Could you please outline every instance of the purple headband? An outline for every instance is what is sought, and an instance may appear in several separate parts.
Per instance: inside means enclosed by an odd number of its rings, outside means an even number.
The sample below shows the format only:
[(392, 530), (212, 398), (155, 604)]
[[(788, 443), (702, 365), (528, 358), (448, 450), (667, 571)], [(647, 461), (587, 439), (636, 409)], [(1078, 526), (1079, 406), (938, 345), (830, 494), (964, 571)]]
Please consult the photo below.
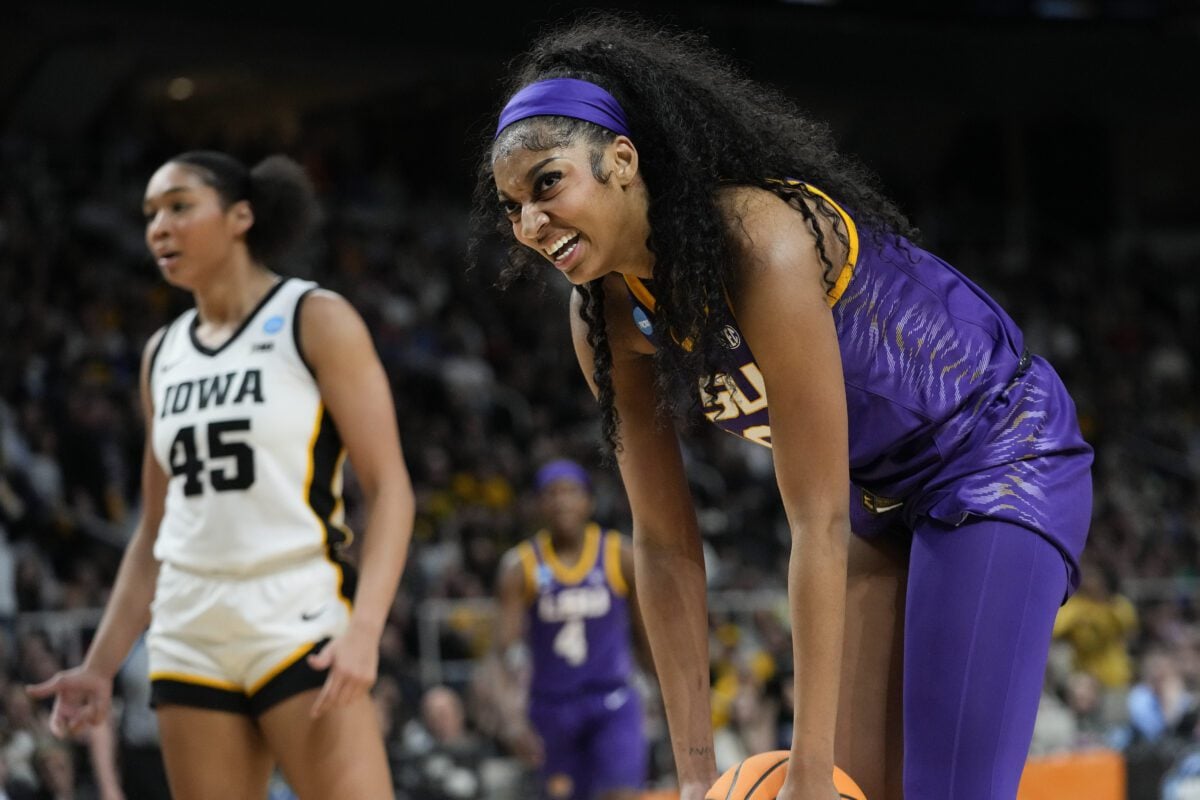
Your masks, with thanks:
[(536, 474), (534, 482), (535, 488), (539, 491), (543, 490), (550, 484), (559, 480), (569, 480), (590, 491), (591, 487), (591, 482), (586, 469), (576, 462), (566, 459), (559, 459), (550, 462), (541, 467)]
[(507, 127), (517, 121), (535, 116), (562, 116), (591, 122), (621, 135), (632, 137), (624, 111), (614, 97), (600, 86), (587, 81), (570, 78), (552, 78), (527, 85), (512, 97), (501, 112), (496, 130), (495, 139)]

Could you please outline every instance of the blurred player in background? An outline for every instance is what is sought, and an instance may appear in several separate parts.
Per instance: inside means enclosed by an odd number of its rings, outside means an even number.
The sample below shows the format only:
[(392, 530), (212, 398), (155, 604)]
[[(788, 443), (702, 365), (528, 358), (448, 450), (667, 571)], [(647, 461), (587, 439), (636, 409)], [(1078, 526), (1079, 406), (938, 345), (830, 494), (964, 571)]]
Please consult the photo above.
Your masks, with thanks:
[[(379, 640), (407, 555), (414, 513), (412, 491), (400, 446), (391, 391), (364, 322), (346, 300), (307, 281), (283, 277), (271, 268), (307, 231), (315, 203), (311, 186), (297, 163), (275, 155), (251, 169), (222, 152), (183, 153), (159, 167), (144, 191), (145, 239), (165, 280), (192, 293), (196, 305), (150, 338), (143, 357), (141, 384), (146, 431), (142, 478), (143, 516), (125, 552), (103, 620), (82, 664), (28, 690), (36, 697), (56, 696), (51, 725), (57, 736), (73, 735), (102, 722), (108, 714), (114, 675), (147, 625), (150, 678), (168, 776), (174, 798), (263, 798), (276, 762), (300, 798), (392, 798), (393, 788), (369, 692), (376, 676)], [(342, 558), (350, 533), (343, 524), (342, 467), (348, 453), (364, 493), (368, 518), (360, 578)]]
[[(537, 43), (515, 64), (493, 139), (485, 148), (475, 208), (511, 243), (509, 277), (551, 267), (572, 283), (571, 322), (579, 362), (601, 405), (603, 435), (616, 454), (633, 513), (637, 585), (664, 699), (683, 800), (698, 800), (715, 777), (710, 711), (704, 566), (698, 524), (671, 415), (694, 400), (698, 381), (706, 417), (731, 433), (773, 449), (775, 472), (791, 534), (788, 586), (795, 666), (794, 734), (782, 800), (832, 800), (834, 759), (874, 798), (1014, 798), (1032, 735), (1055, 612), (1074, 588), (1090, 518), (1092, 450), (1080, 434), (1073, 402), (1048, 362), (1028, 352), (1013, 319), (966, 277), (914, 243), (916, 232), (863, 169), (838, 152), (825, 126), (806, 118), (779, 92), (751, 81), (697, 37), (664, 31), (605, 12), (557, 30), (538, 30)], [(796, 64), (819, 74), (800, 48)]]
[(507, 711), (500, 736), (522, 760), (538, 768), (542, 796), (554, 800), (634, 800), (647, 779), (648, 747), (643, 728), (642, 702), (633, 680), (635, 655), (647, 652), (636, 643), (645, 642), (633, 592), (632, 551), (627, 538), (612, 530), (605, 531), (593, 519), (592, 483), (586, 469), (572, 460), (550, 460), (538, 470), (534, 483), (545, 528), (507, 552), (502, 559), (496, 587), (500, 615), (494, 652), (499, 665), (494, 695), (523, 696), (521, 683), (528, 665), (528, 705), (501, 702)]

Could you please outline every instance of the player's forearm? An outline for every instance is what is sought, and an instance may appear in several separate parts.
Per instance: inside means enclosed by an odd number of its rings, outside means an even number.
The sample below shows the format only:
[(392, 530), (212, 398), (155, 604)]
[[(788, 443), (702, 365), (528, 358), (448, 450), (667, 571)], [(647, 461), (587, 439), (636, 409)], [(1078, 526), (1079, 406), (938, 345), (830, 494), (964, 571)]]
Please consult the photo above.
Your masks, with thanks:
[(664, 545), (649, 541), (635, 530), (634, 541), (635, 572), (638, 597), (662, 692), (678, 777), (681, 784), (702, 783), (707, 787), (716, 778), (711, 722), (706, 584), (705, 568), (698, 535), (674, 537), (676, 544)]
[(361, 554), (361, 565), (351, 624), (379, 637), (387, 621), (407, 558), (412, 534), (415, 511), (415, 504), (410, 482), (405, 478), (386, 483), (368, 494), (368, 524), (364, 536)]
[(789, 565), (788, 591), (793, 642), (795, 694), (793, 752), (797, 765), (822, 770), (833, 767), (833, 744), (838, 702), (844, 619), (848, 527), (844, 519), (823, 523), (818, 530), (794, 530)]
[(154, 537), (147, 534), (143, 521), (133, 536), (120, 564), (110, 597), (93, 640), (84, 659), (85, 666), (104, 675), (114, 676), (135, 642), (150, 623), (150, 610), (160, 565), (152, 553)]

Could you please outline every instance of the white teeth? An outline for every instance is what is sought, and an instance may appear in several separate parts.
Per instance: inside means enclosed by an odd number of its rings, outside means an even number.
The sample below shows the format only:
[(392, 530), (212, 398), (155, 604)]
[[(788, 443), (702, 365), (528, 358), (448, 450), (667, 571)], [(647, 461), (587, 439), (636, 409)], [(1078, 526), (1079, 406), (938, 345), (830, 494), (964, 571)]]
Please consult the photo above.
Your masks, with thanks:
[(576, 234), (566, 234), (561, 237), (550, 245), (544, 249), (547, 255), (553, 258), (555, 253), (569, 242)]
[(554, 258), (554, 261), (557, 263), (562, 261), (568, 257), (576, 248), (578, 244), (577, 241), (564, 251)]

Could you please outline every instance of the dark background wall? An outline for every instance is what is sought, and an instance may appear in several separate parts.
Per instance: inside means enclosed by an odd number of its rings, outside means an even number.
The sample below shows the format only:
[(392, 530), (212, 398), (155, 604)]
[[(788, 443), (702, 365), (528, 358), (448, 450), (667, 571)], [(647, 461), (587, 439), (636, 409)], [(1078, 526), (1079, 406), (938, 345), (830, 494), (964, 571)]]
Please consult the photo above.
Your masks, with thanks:
[[(637, 9), (664, 22), (701, 29), (757, 76), (786, 88), (805, 107), (831, 121), (842, 142), (882, 173), (902, 201), (920, 206), (929, 180), (961, 181), (979, 199), (1000, 205), (1015, 198), (1031, 198), (1033, 212), (1098, 235), (1117, 224), (1157, 229), (1185, 227), (1200, 217), (1192, 186), (1200, 173), (1200, 104), (1195, 101), (1200, 71), (1200, 17), (1195, 4), (1162, 0), (1027, 2), (979, 0), (958, 3), (748, 2), (608, 3), (605, 9)], [(9, 3), (0, 37), (0, 124), (50, 137), (87, 136), (100, 125), (161, 126), (182, 139), (283, 140), (312, 124), (336, 125), (340, 114), (369, 115), (375, 137), (391, 146), (413, 182), (453, 193), (468, 185), (476, 143), (496, 102), (495, 81), (502, 64), (553, 22), (590, 6), (581, 3), (505, 4), (343, 2), (272, 10), (245, 3), (207, 2), (183, 8), (132, 2), (57, 2)], [(180, 76), (195, 82), (187, 100), (169, 100), (166, 86)]]

